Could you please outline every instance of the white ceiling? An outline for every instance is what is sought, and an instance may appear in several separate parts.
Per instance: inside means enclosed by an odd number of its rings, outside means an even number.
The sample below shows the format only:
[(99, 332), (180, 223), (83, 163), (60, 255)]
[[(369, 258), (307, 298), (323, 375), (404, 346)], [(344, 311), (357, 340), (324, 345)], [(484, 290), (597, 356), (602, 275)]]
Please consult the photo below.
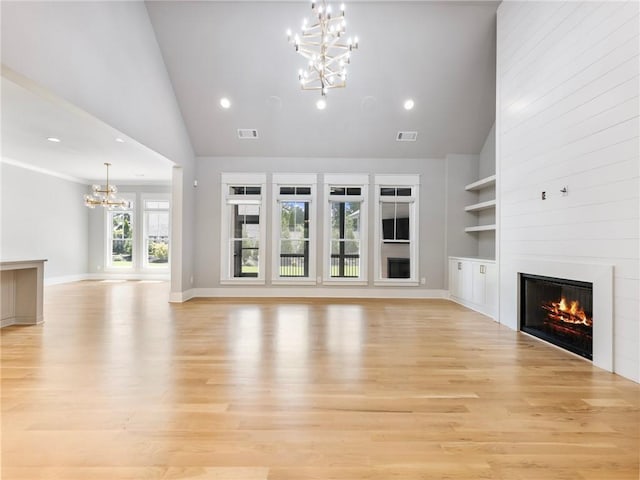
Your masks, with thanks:
[[(1, 87), (2, 113), (1, 135), (2, 141), (2, 156), (5, 161), (14, 162), (68, 177), (74, 180), (86, 183), (104, 183), (106, 172), (104, 162), (111, 163), (110, 178), (119, 183), (170, 183), (172, 162), (62, 99), (53, 95), (8, 69), (3, 68)], [(48, 141), (49, 136), (60, 139), (59, 144)], [(116, 142), (118, 137), (125, 142)]]
[[(327, 110), (319, 111), (314, 107), (320, 93), (300, 90), (296, 72), (306, 64), (286, 41), (285, 31), (288, 27), (295, 31), (310, 12), (309, 1), (151, 1), (146, 4), (196, 155), (203, 156), (315, 157), (370, 158), (440, 158), (449, 153), (478, 153), (494, 121), (495, 99), (495, 14), (498, 2), (347, 1), (347, 34), (360, 36), (360, 49), (353, 53), (347, 89), (329, 91)], [(118, 183), (169, 183), (173, 163), (94, 117), (3, 67), (1, 92), (2, 106), (2, 157), (90, 183), (104, 181), (104, 162), (112, 163), (111, 178)], [(398, 130), (417, 130), (417, 143), (394, 141)], [(237, 128), (256, 128), (260, 137), (256, 140), (238, 140)], [(222, 95), (230, 98), (233, 106), (227, 111), (218, 105)], [(411, 96), (416, 105), (413, 111), (405, 111), (401, 103)], [(61, 138), (60, 144), (45, 140), (50, 136)]]
[[(361, 2), (347, 1), (347, 35), (358, 35), (361, 47), (352, 56), (347, 89), (329, 91), (327, 110), (319, 111), (314, 107), (320, 93), (300, 90), (296, 72), (306, 64), (286, 41), (285, 29), (298, 30), (303, 17), (310, 14), (310, 1), (285, 2), (257, 1), (228, 2), (150, 1), (146, 5), (196, 154), (202, 156), (354, 157), (415, 158), (442, 157), (448, 153), (478, 153), (494, 121), (495, 101), (495, 14), (498, 2)], [(414, 143), (394, 141), (398, 130), (418, 130), (418, 140)], [(256, 128), (259, 132), (258, 140), (238, 140), (237, 128)], [(218, 104), (222, 96), (231, 98), (232, 108), (224, 111)], [(401, 105), (409, 96), (415, 100), (415, 110), (405, 111)]]

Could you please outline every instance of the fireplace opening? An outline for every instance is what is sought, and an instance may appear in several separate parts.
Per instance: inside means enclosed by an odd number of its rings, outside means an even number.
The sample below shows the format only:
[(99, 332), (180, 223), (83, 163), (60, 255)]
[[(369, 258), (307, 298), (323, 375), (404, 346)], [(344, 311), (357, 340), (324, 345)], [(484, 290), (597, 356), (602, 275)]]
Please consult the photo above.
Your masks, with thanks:
[(593, 345), (593, 283), (525, 274), (520, 274), (520, 286), (521, 290), (520, 301), (520, 326), (521, 330), (586, 358), (592, 359)]

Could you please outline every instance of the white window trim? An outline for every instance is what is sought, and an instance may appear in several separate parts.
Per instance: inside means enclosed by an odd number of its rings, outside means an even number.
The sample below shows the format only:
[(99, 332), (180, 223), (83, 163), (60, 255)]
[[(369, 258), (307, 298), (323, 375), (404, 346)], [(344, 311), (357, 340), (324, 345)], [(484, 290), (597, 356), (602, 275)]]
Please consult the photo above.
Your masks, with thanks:
[[(272, 179), (272, 230), (273, 234), (272, 247), (272, 284), (283, 285), (316, 285), (316, 267), (317, 261), (316, 257), (317, 207), (317, 174), (273, 174)], [(281, 243), (280, 239), (281, 229), (281, 211), (279, 203), (283, 201), (309, 201), (309, 277), (283, 277), (279, 276), (280, 266), (280, 253)], [(310, 187), (311, 191), (310, 195), (280, 195), (280, 188), (288, 186)]]
[[(334, 285), (368, 285), (368, 200), (369, 174), (325, 174), (323, 180), (324, 185), (323, 244), (323, 283)], [(360, 232), (360, 278), (339, 278), (331, 277), (331, 251), (330, 204), (334, 202), (343, 202), (347, 200), (355, 200), (356, 196), (330, 196), (330, 186), (351, 186), (361, 188)]]
[[(419, 286), (419, 224), (419, 196), (420, 174), (405, 174), (385, 175), (376, 175), (374, 180), (375, 188), (374, 238), (374, 286)], [(409, 233), (410, 243), (410, 279), (394, 279), (382, 278), (381, 259), (381, 246), (382, 240), (381, 223), (381, 210), (380, 205), (385, 202), (408, 203), (410, 211), (410, 229)], [(412, 197), (381, 197), (380, 192), (380, 187), (396, 187), (399, 186), (412, 187)]]
[[(246, 173), (221, 173), (221, 229), (221, 240), (220, 247), (221, 251), (220, 280), (220, 285), (240, 285), (245, 284), (250, 285), (265, 284), (266, 228), (266, 174)], [(232, 258), (229, 245), (230, 233), (229, 229), (231, 220), (230, 215), (231, 210), (229, 206), (235, 204), (255, 204), (260, 205), (259, 223), (260, 227), (258, 278), (238, 278), (232, 276)], [(255, 186), (261, 186), (261, 195), (254, 195), (234, 196), (229, 194), (229, 187), (234, 185)]]
[[(137, 226), (137, 218), (136, 211), (138, 207), (135, 193), (118, 193), (119, 198), (131, 202), (132, 208), (123, 210), (117, 209), (111, 210), (104, 208), (105, 241), (106, 243), (104, 251), (104, 271), (109, 273), (124, 272), (136, 272), (139, 264), (138, 251), (138, 235), (136, 230)], [(129, 212), (131, 215), (131, 231), (133, 232), (132, 253), (132, 262), (130, 267), (120, 267), (112, 265), (112, 243), (113, 239), (112, 232), (112, 225), (110, 219), (110, 213), (118, 213), (121, 212)]]
[[(140, 196), (140, 204), (142, 215), (142, 229), (140, 243), (140, 251), (144, 254), (141, 256), (142, 262), (142, 269), (148, 272), (157, 272), (166, 273), (170, 270), (172, 241), (171, 236), (171, 194), (167, 193), (142, 193)], [(166, 211), (164, 210), (155, 210), (153, 209), (147, 210), (145, 206), (147, 201), (164, 201), (169, 202), (169, 209), (166, 210), (169, 216), (169, 256), (167, 264), (164, 266), (159, 266), (151, 267), (148, 262), (148, 258), (146, 246), (147, 230), (147, 224), (146, 215), (147, 211), (153, 212), (156, 211)]]

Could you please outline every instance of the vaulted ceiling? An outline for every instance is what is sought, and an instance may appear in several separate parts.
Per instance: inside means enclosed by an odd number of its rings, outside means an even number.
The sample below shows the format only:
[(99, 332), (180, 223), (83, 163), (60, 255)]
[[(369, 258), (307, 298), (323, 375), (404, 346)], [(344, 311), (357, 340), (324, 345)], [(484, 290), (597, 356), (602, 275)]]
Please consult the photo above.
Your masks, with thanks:
[[(346, 88), (329, 91), (326, 110), (320, 111), (314, 107), (320, 93), (300, 90), (297, 73), (307, 63), (287, 42), (285, 29), (299, 30), (303, 18), (311, 15), (310, 1), (239, 1), (231, 2), (149, 1), (147, 7), (195, 152), (200, 156), (229, 156), (433, 158), (452, 153), (478, 153), (494, 121), (495, 103), (495, 14), (498, 2), (400, 2), (396, 1), (346, 2), (347, 34), (359, 36), (361, 48), (353, 53)], [(402, 130), (418, 131), (417, 142), (396, 142), (396, 133)], [(237, 128), (258, 129), (257, 140), (238, 140)], [(404, 111), (403, 103), (408, 97), (415, 101), (415, 109)], [(233, 105), (227, 110), (220, 107), (219, 99), (228, 97)]]
[[(315, 109), (320, 93), (300, 90), (297, 73), (306, 63), (287, 42), (285, 29), (299, 30), (302, 19), (312, 13), (308, 0), (272, 1), (146, 1), (145, 6), (196, 156), (391, 158), (441, 158), (448, 153), (478, 153), (495, 119), (495, 20), (498, 1), (346, 1), (347, 34), (360, 37), (360, 48), (353, 53), (346, 89), (330, 90), (325, 111)], [(112, 158), (123, 159), (128, 168), (112, 169), (113, 180), (136, 182), (169, 182), (171, 174), (171, 162), (65, 101), (33, 85), (7, 78), (3, 65), (2, 110), (2, 156), (81, 179), (98, 180), (103, 176), (102, 163)], [(418, 131), (417, 142), (396, 142), (397, 131)], [(237, 129), (257, 129), (259, 137), (254, 140), (239, 140)], [(54, 145), (45, 140), (51, 131), (66, 140)], [(403, 101), (412, 97), (416, 107), (410, 111), (403, 109)], [(218, 100), (223, 97), (231, 99), (231, 108), (224, 110)], [(127, 142), (115, 142), (116, 136)]]

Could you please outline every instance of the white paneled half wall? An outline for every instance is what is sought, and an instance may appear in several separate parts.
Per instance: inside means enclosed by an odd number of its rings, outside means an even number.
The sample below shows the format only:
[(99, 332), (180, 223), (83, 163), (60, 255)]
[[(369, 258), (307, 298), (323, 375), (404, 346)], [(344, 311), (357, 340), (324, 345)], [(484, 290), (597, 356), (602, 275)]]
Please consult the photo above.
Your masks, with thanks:
[(496, 122), (499, 219), (498, 255), (500, 264), (500, 322), (518, 330), (517, 272), (508, 265), (525, 265), (532, 260), (550, 263), (599, 264), (613, 266), (613, 372), (640, 382), (640, 255), (639, 225), (640, 209), (639, 96), (639, 2), (503, 2), (498, 11), (497, 34), (497, 118)]

